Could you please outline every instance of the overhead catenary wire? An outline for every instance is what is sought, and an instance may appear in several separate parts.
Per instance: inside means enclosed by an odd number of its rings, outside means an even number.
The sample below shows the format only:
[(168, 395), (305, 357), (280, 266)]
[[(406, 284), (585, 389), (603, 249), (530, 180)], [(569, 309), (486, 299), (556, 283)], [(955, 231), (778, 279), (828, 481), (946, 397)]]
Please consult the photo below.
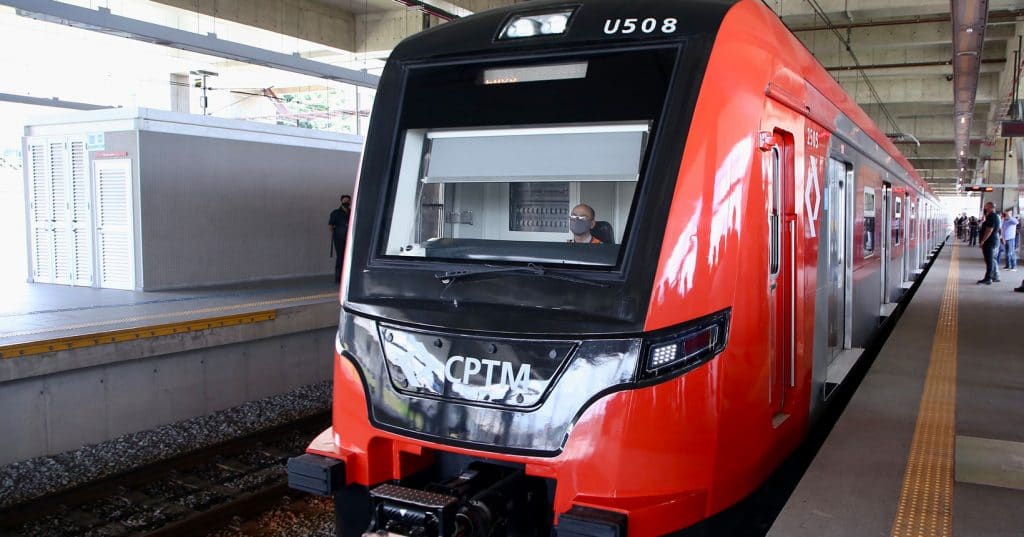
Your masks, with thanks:
[[(804, 0), (814, 12), (816, 16), (821, 18), (826, 28), (833, 33), (850, 57), (860, 78), (864, 81), (872, 98), (879, 108), (894, 133), (902, 132), (880, 96), (878, 92), (852, 48), (850, 41), (830, 19), (817, 0)], [(781, 4), (774, 9), (768, 0), (761, 0), (765, 5), (774, 11), (781, 17)]]
[(805, 0), (815, 13), (822, 18), (828, 28), (842, 44), (852, 60), (860, 76), (866, 85), (872, 97), (894, 132), (902, 132), (895, 120), (882, 100), (870, 78), (867, 74), (853, 50), (849, 40), (843, 36), (842, 32), (834, 25), (820, 5), (817, 0)]

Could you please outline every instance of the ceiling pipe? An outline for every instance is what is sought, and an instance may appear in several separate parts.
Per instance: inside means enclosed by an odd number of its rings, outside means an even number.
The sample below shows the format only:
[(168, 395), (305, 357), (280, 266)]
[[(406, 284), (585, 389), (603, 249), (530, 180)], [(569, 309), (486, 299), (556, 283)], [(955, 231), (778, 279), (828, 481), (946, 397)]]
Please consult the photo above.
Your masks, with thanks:
[[(951, 16), (945, 15), (918, 17), (892, 20), (872, 21), (833, 25), (839, 29), (851, 29), (920, 24), (944, 22), (951, 22)], [(988, 23), (1015, 21), (1024, 15), (1024, 10), (1012, 9), (1006, 10), (994, 11), (988, 15)], [(831, 30), (829, 25), (815, 25), (814, 26), (794, 27), (789, 28), (793, 33), (814, 31)]]
[[(931, 139), (921, 140), (921, 144), (932, 144), (937, 145), (942, 144), (949, 145), (955, 143), (955, 140), (942, 138), (933, 138)], [(987, 143), (985, 139), (975, 137), (970, 140), (970, 145), (979, 146), (983, 144)], [(942, 158), (948, 158), (947, 156)]]
[(988, 19), (988, 0), (952, 0), (953, 73), (954, 79), (954, 150), (962, 168), (967, 164), (970, 150), (969, 142), (975, 102), (980, 75), (982, 50)]
[[(851, 71), (859, 68), (867, 70), (870, 69), (900, 69), (920, 67), (947, 66), (952, 66), (952, 60), (941, 60), (939, 61), (913, 62), (861, 65), (860, 67), (851, 65), (845, 66), (825, 66), (826, 71)], [(1006, 64), (1007, 58), (997, 58), (985, 59), (980, 62), (983, 64)]]

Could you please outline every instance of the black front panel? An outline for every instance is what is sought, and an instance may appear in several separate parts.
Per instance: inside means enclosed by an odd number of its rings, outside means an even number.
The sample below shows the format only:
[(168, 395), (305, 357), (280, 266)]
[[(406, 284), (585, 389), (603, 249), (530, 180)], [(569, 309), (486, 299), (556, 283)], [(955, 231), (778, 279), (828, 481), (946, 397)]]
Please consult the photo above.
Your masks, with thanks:
[[(554, 124), (654, 120), (660, 115), (679, 49), (678, 45), (665, 49), (621, 49), (610, 52), (582, 54), (540, 54), (522, 58), (459, 63), (442, 66), (417, 66), (410, 69), (405, 92), (416, 99), (405, 103), (401, 125), (403, 129), (478, 126), (502, 126), (532, 124)], [(527, 66), (579, 61), (587, 63), (587, 78), (504, 84), (482, 84), (481, 79), (486, 69), (498, 66)]]
[[(485, 86), (478, 83), (481, 71), (496, 61), (393, 69), (384, 76), (399, 74), (408, 94), (417, 96), (402, 103), (402, 118), (385, 153), (376, 141), (379, 130), (370, 132), (358, 196), (347, 307), (372, 316), (430, 327), (447, 327), (473, 331), (537, 334), (571, 334), (630, 333), (642, 330), (668, 208), (680, 162), (685, 129), (689, 119), (690, 102), (667, 98), (671, 94), (695, 98), (699, 80), (694, 62), (704, 61), (704, 53), (680, 56), (679, 46), (573, 54), (567, 59), (588, 59), (593, 82), (565, 80), (525, 84)], [(557, 279), (510, 274), (499, 277), (447, 283), (433, 277), (438, 272), (466, 267), (383, 255), (392, 208), (404, 134), (414, 128), (577, 124), (581, 122), (649, 121), (652, 126), (632, 206), (626, 208), (630, 216), (623, 243), (595, 248), (593, 254), (611, 253), (594, 261), (612, 266), (578, 270), (582, 276), (598, 281), (601, 286), (588, 286)], [(566, 248), (565, 243), (526, 243), (509, 245), (510, 254), (521, 246), (524, 252)], [(378, 113), (381, 103), (398, 97), (382, 91), (377, 100)], [(547, 63), (557, 58), (537, 58), (529, 61)], [(676, 78), (682, 91), (670, 91)]]
[[(512, 51), (575, 46), (583, 44), (605, 43), (619, 45), (631, 43), (675, 39), (689, 36), (714, 34), (728, 10), (735, 4), (737, 0), (609, 0), (557, 1), (537, 1), (486, 11), (430, 29), (407, 39), (394, 48), (391, 58), (400, 60), (445, 57), (470, 51)], [(565, 33), (557, 35), (518, 39), (499, 39), (499, 33), (515, 15), (559, 11), (562, 7), (573, 11)]]
[[(492, 451), (552, 456), (561, 450), (572, 426), (589, 404), (604, 394), (631, 386), (638, 364), (642, 342), (638, 339), (597, 340), (580, 342), (575, 340), (532, 342), (483, 338), (472, 340), (438, 332), (428, 334), (393, 325), (384, 326), (368, 318), (343, 313), (339, 341), (343, 359), (352, 360), (362, 376), (367, 394), (369, 416), (375, 426), (404, 435)], [(500, 374), (492, 369), (499, 382), (491, 384), (495, 391), (490, 401), (483, 398), (491, 393), (482, 388), (485, 365), (467, 381), (480, 383), (479, 389), (437, 396), (455, 383), (443, 381), (445, 365), (438, 361), (446, 352), (433, 350), (438, 339), (444, 348), (456, 341), (459, 350), (488, 353), (490, 344), (506, 346), (499, 355), (515, 359), (512, 384), (525, 380), (526, 390), (500, 386)], [(411, 393), (412, 381), (399, 390), (392, 374), (397, 362), (429, 364), (433, 366), (402, 372), (406, 381), (419, 373), (417, 382), (424, 386), (433, 384), (433, 393)], [(515, 399), (520, 393), (539, 398), (531, 409), (519, 407), (530, 401)], [(566, 352), (565, 362), (548, 382), (543, 379)], [(452, 365), (451, 376), (461, 380), (464, 371)], [(503, 396), (512, 391), (511, 404), (504, 404)], [(518, 377), (528, 363), (528, 377)], [(379, 337), (387, 339), (389, 333), (393, 341), (383, 343)]]
[[(435, 330), (548, 337), (630, 334), (642, 332), (668, 214), (693, 109), (716, 31), (732, 2), (590, 1), (574, 3), (531, 3), (529, 7), (490, 11), (431, 30), (405, 41), (395, 50), (382, 77), (364, 155), (354, 217), (345, 310), (380, 319)], [(649, 122), (650, 127), (632, 203), (625, 208), (629, 221), (622, 243), (599, 245), (611, 255), (592, 260), (596, 267), (565, 266), (574, 275), (600, 283), (596, 287), (566, 280), (511, 273), (486, 279), (444, 281), (434, 276), (445, 271), (473, 268), (473, 261), (424, 261), (385, 253), (404, 145), (415, 129), (465, 129), (607, 124), (617, 122)], [(566, 33), (562, 36), (506, 41), (496, 40), (502, 27), (514, 14), (558, 5), (577, 6)], [(587, 77), (508, 84), (482, 84), (485, 69), (550, 65), (576, 61), (588, 61)], [(465, 213), (434, 218), (438, 225), (474, 216)], [(625, 34), (627, 19), (638, 20), (642, 31)], [(677, 21), (670, 32), (660, 32), (668, 18)], [(460, 251), (436, 257), (469, 257)], [(651, 17), (660, 21), (656, 27), (642, 23)], [(535, 243), (525, 243), (521, 250), (528, 253)], [(498, 265), (517, 265), (514, 257)], [(642, 33), (649, 26), (659, 32)], [(565, 246), (547, 243), (553, 250)]]

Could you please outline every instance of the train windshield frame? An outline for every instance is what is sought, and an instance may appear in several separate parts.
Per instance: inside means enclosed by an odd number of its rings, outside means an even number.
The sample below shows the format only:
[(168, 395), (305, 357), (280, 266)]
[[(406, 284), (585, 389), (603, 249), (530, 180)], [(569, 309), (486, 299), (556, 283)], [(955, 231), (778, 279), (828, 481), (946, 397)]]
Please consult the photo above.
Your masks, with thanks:
[[(557, 126), (526, 126), (502, 129), (412, 130), (406, 131), (397, 195), (393, 203), (385, 254), (455, 261), (493, 261), (571, 265), (615, 266), (628, 222), (651, 123), (643, 122)], [(580, 232), (574, 236), (572, 226)]]
[[(681, 45), (626, 47), (540, 57), (493, 58), (407, 66), (393, 169), (375, 248), (377, 258), (441, 264), (529, 264), (610, 271), (621, 269), (630, 242), (659, 120), (667, 101)], [(588, 233), (571, 233), (574, 217), (592, 211), (590, 222), (575, 222), (578, 232), (589, 223)]]

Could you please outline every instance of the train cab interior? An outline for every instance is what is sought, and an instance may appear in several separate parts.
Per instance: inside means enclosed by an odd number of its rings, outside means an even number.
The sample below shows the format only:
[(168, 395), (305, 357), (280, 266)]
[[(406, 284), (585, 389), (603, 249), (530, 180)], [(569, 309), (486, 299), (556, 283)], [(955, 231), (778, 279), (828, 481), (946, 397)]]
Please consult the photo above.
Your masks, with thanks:
[[(632, 208), (650, 128), (648, 121), (548, 126), (454, 129), (410, 129), (405, 133), (398, 182), (393, 197), (383, 254), (390, 256), (415, 256), (451, 261), (520, 262), (559, 265), (616, 266), (620, 247), (627, 239)], [(570, 212), (577, 204), (588, 204), (594, 211), (592, 234), (602, 242), (582, 247), (570, 243)]]

